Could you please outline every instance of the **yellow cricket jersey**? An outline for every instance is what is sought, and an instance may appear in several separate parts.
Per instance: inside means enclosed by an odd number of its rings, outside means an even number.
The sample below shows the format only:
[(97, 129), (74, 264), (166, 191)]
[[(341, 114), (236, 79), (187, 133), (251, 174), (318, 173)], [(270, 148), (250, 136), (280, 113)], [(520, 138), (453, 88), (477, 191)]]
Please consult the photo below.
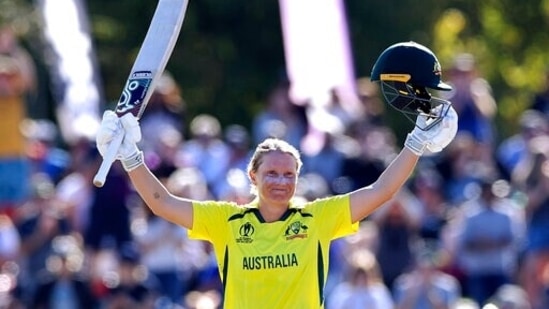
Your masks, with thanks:
[(213, 244), (224, 289), (224, 308), (245, 309), (270, 308), (277, 309), (300, 308), (324, 308), (324, 289), (328, 268), (330, 242), (336, 238), (348, 235), (357, 231), (359, 223), (351, 224), (349, 196), (345, 194), (321, 199), (301, 205), (291, 204), (288, 210), (279, 221), (268, 223), (264, 221), (258, 210), (257, 200), (244, 206), (229, 202), (210, 201), (194, 203), (193, 229), (189, 231), (190, 238), (208, 240)]

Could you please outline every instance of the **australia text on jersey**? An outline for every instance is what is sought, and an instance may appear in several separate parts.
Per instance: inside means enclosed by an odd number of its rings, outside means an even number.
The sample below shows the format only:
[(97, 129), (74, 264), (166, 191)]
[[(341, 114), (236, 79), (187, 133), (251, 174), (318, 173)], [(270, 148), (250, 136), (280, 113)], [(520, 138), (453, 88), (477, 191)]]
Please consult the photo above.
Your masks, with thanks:
[(252, 270), (269, 269), (280, 268), (293, 267), (297, 267), (299, 263), (298, 262), (297, 255), (294, 253), (287, 253), (289, 254), (284, 254), (268, 256), (260, 256), (244, 257), (242, 267), (243, 265), (243, 270)]

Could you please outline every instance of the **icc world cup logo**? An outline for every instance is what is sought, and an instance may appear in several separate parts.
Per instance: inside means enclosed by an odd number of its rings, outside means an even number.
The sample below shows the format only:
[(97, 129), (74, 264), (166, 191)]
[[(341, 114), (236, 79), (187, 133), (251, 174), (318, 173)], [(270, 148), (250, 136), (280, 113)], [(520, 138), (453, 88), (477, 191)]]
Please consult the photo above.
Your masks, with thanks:
[(253, 235), (255, 231), (255, 229), (251, 223), (247, 222), (241, 226), (239, 232), (240, 236), (247, 237), (249, 237)]
[(237, 243), (246, 243), (248, 244), (253, 242), (252, 234), (253, 235), (255, 231), (255, 230), (254, 226), (249, 222), (244, 223), (246, 224), (241, 225), (238, 231), (239, 235), (239, 237), (235, 239)]

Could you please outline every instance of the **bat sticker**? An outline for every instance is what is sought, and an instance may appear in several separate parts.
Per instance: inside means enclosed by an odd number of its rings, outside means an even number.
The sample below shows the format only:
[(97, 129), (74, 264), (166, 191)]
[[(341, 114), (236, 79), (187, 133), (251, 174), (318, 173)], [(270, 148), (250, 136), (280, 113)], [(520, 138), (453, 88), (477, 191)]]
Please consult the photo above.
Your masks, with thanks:
[[(153, 73), (149, 71), (137, 71), (132, 74), (128, 80), (123, 90), (120, 98), (118, 103), (116, 107), (116, 114), (122, 115), (129, 111), (132, 111), (138, 113), (140, 109), (136, 108), (135, 107), (142, 103), (144, 99), (148, 92), (153, 80)], [(137, 117), (140, 115), (133, 114)]]
[[(155, 85), (166, 65), (176, 43), (185, 16), (188, 0), (159, 0), (146, 35), (138, 53), (114, 112), (120, 117), (131, 112), (138, 120), (143, 113), (154, 89)], [(93, 180), (95, 186), (100, 187), (104, 185), (107, 175), (112, 164), (116, 159), (117, 152), (123, 140), (124, 134), (118, 134), (111, 142), (104, 156), (101, 164)]]

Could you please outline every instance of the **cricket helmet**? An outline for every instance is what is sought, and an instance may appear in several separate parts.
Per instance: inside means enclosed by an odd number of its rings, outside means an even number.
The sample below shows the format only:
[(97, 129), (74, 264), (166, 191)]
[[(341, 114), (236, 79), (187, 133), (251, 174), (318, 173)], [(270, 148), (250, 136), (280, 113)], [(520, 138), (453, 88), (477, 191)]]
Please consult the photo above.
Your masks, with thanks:
[[(427, 88), (445, 91), (449, 91), (453, 88), (441, 80), (441, 66), (435, 54), (425, 46), (414, 42), (402, 42), (390, 46), (381, 53), (373, 67), (370, 80), (379, 82), (382, 93), (387, 103), (404, 114), (410, 120), (423, 130), (427, 130), (439, 123), (446, 114), (451, 104), (450, 102), (439, 98), (433, 97)], [(428, 121), (428, 125), (420, 126), (416, 123), (416, 117), (420, 114), (426, 115), (432, 120)]]

